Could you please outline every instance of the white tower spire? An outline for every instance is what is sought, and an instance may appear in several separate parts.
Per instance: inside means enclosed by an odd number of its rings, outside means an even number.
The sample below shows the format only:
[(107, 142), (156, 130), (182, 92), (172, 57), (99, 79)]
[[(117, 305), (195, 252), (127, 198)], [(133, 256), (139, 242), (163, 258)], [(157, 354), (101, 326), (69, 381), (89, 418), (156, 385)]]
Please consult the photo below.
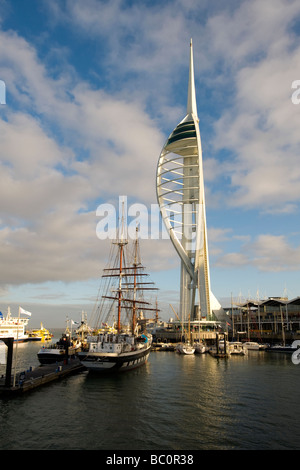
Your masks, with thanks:
[[(210, 281), (207, 236), (201, 140), (198, 120), (195, 89), (192, 40), (190, 44), (190, 59), (187, 110), (187, 114), (170, 135), (167, 140), (160, 154), (157, 169), (157, 196), (163, 220), (172, 242), (181, 260), (180, 309), (181, 318), (186, 321), (190, 315), (192, 319), (205, 318), (211, 321), (212, 307), (212, 302), (217, 302), (210, 291)], [(216, 308), (222, 307), (217, 303)]]
[(198, 117), (197, 114), (196, 93), (195, 92), (194, 71), (193, 56), (193, 51), (192, 38), (190, 41), (190, 57), (189, 78), (188, 92), (187, 111), (187, 115), (192, 116), (192, 115), (196, 118)]

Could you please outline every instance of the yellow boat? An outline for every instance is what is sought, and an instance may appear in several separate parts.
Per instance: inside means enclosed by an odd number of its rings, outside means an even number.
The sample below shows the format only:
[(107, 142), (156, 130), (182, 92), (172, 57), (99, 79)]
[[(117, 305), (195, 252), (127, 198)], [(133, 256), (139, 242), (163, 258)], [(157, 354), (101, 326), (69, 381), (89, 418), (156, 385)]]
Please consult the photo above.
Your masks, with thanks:
[(34, 329), (32, 330), (28, 333), (29, 337), (29, 341), (50, 341), (53, 336), (49, 331), (48, 329), (44, 328), (42, 322), (41, 325), (40, 329)]

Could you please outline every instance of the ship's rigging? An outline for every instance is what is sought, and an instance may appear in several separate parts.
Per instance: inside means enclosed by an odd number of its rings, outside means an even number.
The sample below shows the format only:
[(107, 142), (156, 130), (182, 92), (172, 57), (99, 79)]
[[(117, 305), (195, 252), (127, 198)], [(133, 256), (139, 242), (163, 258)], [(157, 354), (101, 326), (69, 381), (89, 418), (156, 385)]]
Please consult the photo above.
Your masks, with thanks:
[(104, 268), (96, 302), (93, 313), (91, 323), (95, 329), (100, 329), (109, 326), (114, 328), (117, 332), (126, 331), (132, 334), (137, 333), (137, 319), (144, 311), (157, 313), (157, 307), (153, 307), (151, 302), (145, 299), (144, 294), (145, 291), (155, 291), (154, 283), (148, 280), (149, 275), (145, 272), (145, 268), (141, 262), (138, 232), (138, 227), (136, 230), (136, 236), (132, 248), (124, 237), (121, 237), (111, 245), (110, 258), (108, 266)]

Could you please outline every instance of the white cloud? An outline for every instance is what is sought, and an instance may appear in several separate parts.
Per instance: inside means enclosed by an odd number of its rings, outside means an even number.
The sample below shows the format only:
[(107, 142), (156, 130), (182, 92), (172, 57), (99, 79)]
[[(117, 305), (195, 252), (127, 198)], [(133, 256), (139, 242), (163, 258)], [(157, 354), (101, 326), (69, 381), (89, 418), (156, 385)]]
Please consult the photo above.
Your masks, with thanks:
[[(144, 110), (143, 105), (133, 100), (110, 95), (101, 90), (92, 89), (90, 85), (74, 79), (74, 85), (65, 74), (64, 79), (52, 79), (47, 67), (39, 59), (34, 47), (13, 32), (1, 32), (0, 62), (10, 94), (20, 111), (12, 111), (11, 103), (7, 103), (5, 118), (0, 119), (1, 157), (0, 191), (1, 229), (0, 260), (5, 268), (0, 276), (2, 284), (37, 283), (61, 280), (68, 282), (100, 276), (100, 267), (107, 255), (107, 243), (99, 241), (96, 235), (96, 209), (100, 200), (115, 199), (121, 193), (142, 202), (155, 203), (154, 183), (156, 159), (161, 147), (161, 134)], [(59, 129), (59, 134), (55, 136), (54, 129)]]
[[(215, 129), (215, 136), (209, 135), (209, 143), (200, 123), (201, 136), (210, 153), (204, 155), (207, 206), (214, 209), (230, 205), (243, 209), (251, 208), (273, 214), (290, 213), (298, 209), (300, 196), (299, 149), (299, 107), (291, 103), (291, 82), (300, 78), (300, 51), (298, 39), (292, 29), (294, 19), (300, 14), (299, 2), (279, 0), (272, 2), (229, 2), (212, 5), (208, 2), (174, 0), (171, 10), (168, 3), (149, 7), (137, 2), (125, 10), (121, 1), (101, 2), (92, 0), (59, 2), (54, 0), (43, 4), (52, 12), (47, 56), (39, 54), (38, 48), (14, 31), (0, 31), (0, 56), (1, 78), (6, 81), (9, 99), (0, 122), (1, 144), (0, 154), (1, 260), (6, 267), (2, 274), (2, 283), (44, 282), (48, 280), (76, 281), (101, 274), (99, 268), (108, 248), (97, 239), (95, 211), (100, 201), (118, 203), (117, 196), (124, 194), (136, 202), (155, 203), (155, 173), (158, 156), (166, 136), (184, 115), (188, 65), (188, 40), (193, 36), (197, 89), (199, 110), (206, 113), (204, 95), (207, 90), (216, 99), (205, 124)], [(276, 269), (297, 269), (298, 249), (291, 246), (285, 237), (252, 236), (253, 243), (245, 238), (239, 253), (224, 253), (223, 248), (235, 235), (232, 229), (221, 229), (216, 226), (208, 231), (211, 250), (221, 266), (254, 266), (261, 270)], [(67, 59), (72, 47), (65, 42), (55, 69), (49, 67), (49, 57), (54, 57), (60, 46), (53, 33), (57, 24), (91, 44), (96, 41), (99, 46), (90, 67), (98, 81), (96, 85), (83, 79)], [(150, 240), (144, 247), (146, 265), (158, 270), (173, 266), (179, 261), (169, 241), (155, 241), (155, 258)], [(174, 92), (184, 76), (182, 91), (179, 97)], [(225, 160), (220, 154), (224, 147), (228, 152)], [(272, 247), (277, 250), (277, 258), (271, 258)], [(102, 62), (97, 69), (97, 59)]]
[[(236, 94), (228, 109), (216, 123), (216, 149), (226, 148), (231, 150), (235, 158), (223, 166), (225, 173), (231, 178), (232, 194), (227, 200), (230, 205), (248, 208), (258, 208), (263, 211), (280, 212), (289, 212), (298, 206), (300, 199), (300, 190), (299, 152), (300, 138), (299, 132), (300, 118), (299, 110), (291, 102), (291, 82), (300, 75), (300, 49), (296, 36), (292, 34), (290, 28), (296, 17), (300, 15), (300, 6), (298, 2), (288, 2), (279, 0), (271, 3), (251, 2), (243, 3), (239, 10), (231, 17), (223, 14), (211, 20), (211, 25), (216, 33), (216, 40), (212, 43), (230, 64), (229, 51), (234, 50), (232, 69), (235, 73), (234, 78)], [(226, 19), (223, 28), (218, 31), (217, 24)]]
[[(143, 89), (145, 100), (154, 97), (153, 81), (160, 86), (161, 93), (154, 96), (159, 109), (164, 109), (162, 96), (169, 97), (187, 65), (185, 37), (195, 34), (195, 44), (201, 35), (200, 47), (195, 48), (195, 64), (201, 71), (201, 81), (210, 82), (213, 94), (219, 93), (217, 107), (222, 114), (215, 127), (216, 133), (213, 143), (216, 150), (227, 147), (236, 157), (231, 161), (221, 162), (205, 154), (205, 180), (213, 184), (222, 177), (231, 180), (231, 188), (214, 190), (207, 184), (208, 202), (214, 208), (225, 199), (230, 205), (280, 213), (295, 210), (299, 201), (299, 174), (297, 169), (299, 138), (299, 114), (296, 106), (292, 106), (290, 98), (292, 81), (299, 75), (300, 51), (296, 35), (291, 28), (300, 13), (300, 7), (297, 1), (276, 0), (272, 2), (230, 2), (226, 5), (215, 7), (207, 13), (207, 5), (191, 1), (187, 4), (175, 1), (171, 10), (168, 4), (148, 8), (143, 3), (124, 6), (117, 0), (107, 3), (90, 0), (83, 4), (77, 1), (67, 2), (64, 7), (58, 3), (54, 3), (52, 8), (57, 21), (79, 28), (80, 34), (94, 38), (107, 40), (106, 63), (113, 65), (114, 80), (117, 80), (118, 70), (124, 78), (127, 71), (140, 73), (140, 79), (132, 81), (139, 90)], [(223, 85), (222, 94), (212, 87), (218, 83)], [(160, 20), (163, 16), (167, 19), (162, 26)], [(223, 105), (227, 106), (227, 111), (222, 112)]]
[(254, 267), (258, 269), (258, 271), (270, 272), (291, 271), (299, 271), (300, 267), (300, 245), (295, 247), (290, 244), (286, 236), (282, 235), (261, 234), (256, 237), (254, 241), (248, 240), (242, 245), (239, 252), (224, 253), (216, 258), (215, 262), (215, 266), (230, 268), (238, 268), (243, 266)]
[(257, 240), (249, 246), (249, 248), (254, 256), (252, 263), (260, 270), (267, 271), (299, 270), (300, 266), (300, 246), (296, 247), (292, 247), (288, 242), (286, 237), (282, 235), (278, 236), (268, 234), (264, 234), (257, 237)]

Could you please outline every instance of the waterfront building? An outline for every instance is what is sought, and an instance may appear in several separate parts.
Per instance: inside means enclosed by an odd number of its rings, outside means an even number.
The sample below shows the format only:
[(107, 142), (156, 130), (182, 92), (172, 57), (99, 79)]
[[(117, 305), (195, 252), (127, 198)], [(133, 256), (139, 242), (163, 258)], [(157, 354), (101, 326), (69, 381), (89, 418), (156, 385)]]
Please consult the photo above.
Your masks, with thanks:
[(227, 313), (231, 320), (233, 336), (247, 337), (247, 338), (265, 341), (276, 342), (290, 341), (294, 339), (300, 339), (300, 296), (290, 300), (280, 297), (269, 297), (268, 299), (260, 300), (249, 300), (243, 303), (239, 303), (227, 309)]
[(157, 197), (163, 221), (175, 249), (181, 260), (180, 285), (180, 302), (179, 313), (180, 321), (201, 321), (204, 326), (206, 322), (222, 323), (225, 327), (226, 321), (225, 312), (211, 291), (210, 282), (209, 262), (204, 185), (204, 179), (202, 159), (202, 150), (197, 109), (194, 76), (193, 49), (191, 40), (190, 47), (190, 57), (187, 108), (187, 114), (169, 136), (160, 154), (157, 169)]

